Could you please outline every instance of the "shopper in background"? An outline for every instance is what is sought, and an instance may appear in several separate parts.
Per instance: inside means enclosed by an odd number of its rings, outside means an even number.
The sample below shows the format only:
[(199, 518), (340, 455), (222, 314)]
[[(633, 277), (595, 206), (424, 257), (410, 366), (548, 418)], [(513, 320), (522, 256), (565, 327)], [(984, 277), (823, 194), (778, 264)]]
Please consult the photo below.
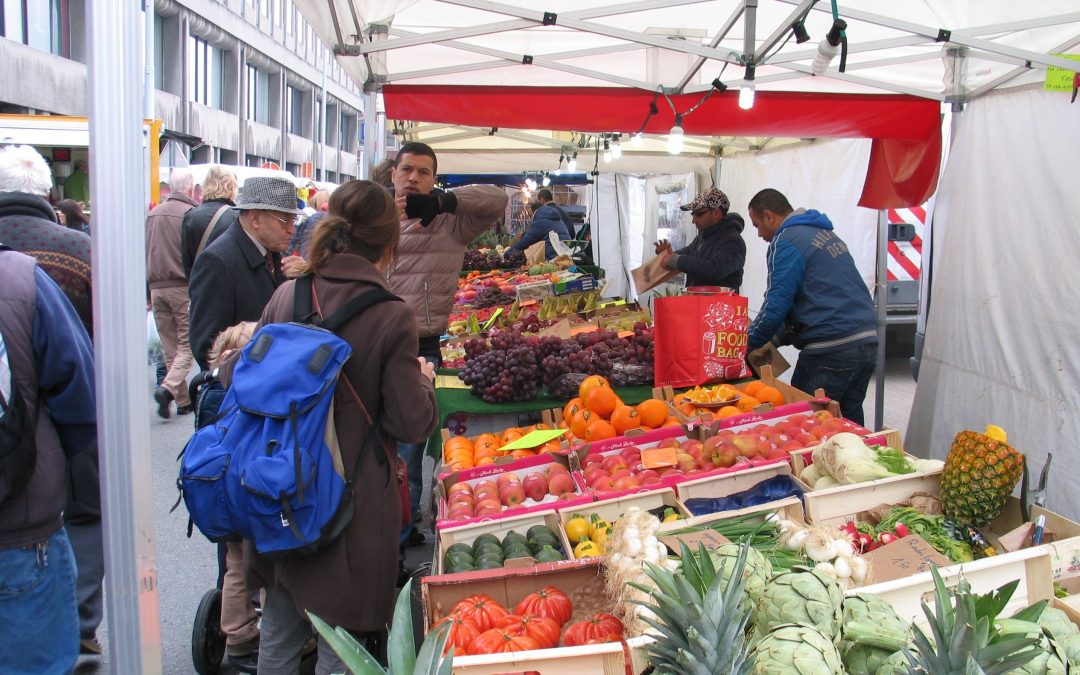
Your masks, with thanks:
[(149, 212), (146, 223), (146, 270), (151, 302), (159, 335), (165, 354), (167, 373), (161, 385), (156, 388), (153, 395), (159, 416), (167, 420), (170, 416), (170, 404), (175, 400), (177, 415), (185, 415), (192, 411), (186, 379), (193, 366), (193, 362), (189, 339), (189, 305), (188, 282), (182, 266), (181, 245), (181, 233), (183, 217), (198, 204), (194, 198), (194, 181), (191, 172), (185, 168), (172, 169), (169, 177), (170, 193), (160, 204)]
[(864, 420), (863, 407), (866, 390), (877, 360), (878, 341), (874, 306), (869, 292), (844, 241), (837, 236), (828, 217), (815, 210), (793, 209), (785, 196), (775, 189), (765, 189), (756, 194), (749, 203), (748, 211), (760, 237), (768, 243), (768, 284), (763, 305), (748, 331), (748, 350), (753, 351), (771, 341), (777, 346), (790, 343), (801, 350), (790, 384), (807, 393), (822, 388), (828, 397), (838, 402), (844, 417), (862, 425)]
[(69, 228), (83, 233), (89, 235), (90, 233), (89, 219), (85, 214), (80, 203), (69, 199), (63, 199), (56, 206), (56, 210), (60, 217), (60, 223)]
[(545, 257), (549, 260), (556, 257), (556, 252), (550, 240), (550, 233), (554, 232), (560, 241), (570, 240), (570, 218), (554, 203), (551, 191), (545, 188), (537, 192), (538, 201), (529, 205), (532, 212), (532, 220), (519, 241), (509, 248), (513, 251), (524, 251), (534, 244), (541, 241), (545, 242)]
[[(308, 247), (308, 242), (315, 227), (325, 215), (331, 194), (329, 191), (323, 190), (314, 194), (311, 199), (309, 205), (315, 212), (307, 216), (297, 227), (287, 249), (290, 258), (306, 258)], [(284, 259), (283, 264), (288, 267), (290, 261)]]
[[(336, 333), (353, 348), (341, 371), (335, 396), (334, 422), (345, 468), (359, 465), (355, 474), (355, 513), (340, 537), (316, 554), (273, 562), (257, 555), (252, 546), (244, 546), (252, 577), (265, 587), (258, 672), (262, 675), (296, 674), (304, 645), (312, 633), (305, 611), (357, 635), (380, 660), (385, 658), (385, 630), (391, 619), (396, 593), (398, 533), (402, 517), (394, 462), (395, 439), (415, 443), (427, 437), (438, 424), (433, 385), (434, 365), (416, 357), (417, 330), (412, 311), (402, 302), (390, 301), (373, 305), (344, 324)], [(365, 292), (386, 287), (385, 276), (399, 246), (400, 232), (395, 202), (385, 189), (369, 181), (352, 181), (339, 187), (331, 197), (329, 213), (312, 236), (309, 265), (316, 300), (312, 303), (321, 317), (328, 317)], [(294, 282), (285, 282), (274, 295), (263, 314), (261, 324), (293, 321)], [(325, 641), (319, 638), (317, 674), (345, 672), (345, 667)], [(382, 429), (375, 443), (360, 457), (373, 417)]]
[[(79, 650), (79, 618), (76, 595), (76, 564), (62, 519), (69, 484), (67, 463), (95, 450), (96, 436), (94, 361), (90, 340), (75, 311), (56, 283), (36, 264), (34, 258), (6, 248), (0, 251), (0, 389), (5, 405), (0, 415), (6, 432), (0, 440), (0, 458), (7, 480), (0, 495), (0, 620), (4, 637), (0, 640), (0, 673), (72, 673)], [(23, 445), (33, 433), (32, 466)], [(6, 403), (21, 400), (19, 408)]]
[[(86, 234), (57, 224), (50, 217), (54, 212), (43, 197), (52, 188), (52, 178), (45, 160), (30, 146), (16, 146), (0, 149), (0, 242), (36, 259), (38, 269), (45, 272), (57, 285), (74, 308), (89, 339), (93, 337), (91, 294), (92, 283), (90, 241)], [(71, 459), (68, 474), (68, 498), (64, 513), (69, 540), (77, 561), (78, 573), (76, 587), (80, 634), (80, 652), (99, 655), (103, 651), (96, 639), (96, 630), (103, 619), (103, 586), (104, 568), (97, 445)]]
[(66, 178), (63, 184), (64, 198), (85, 204), (89, 204), (91, 197), (89, 185), (89, 176), (87, 172), (88, 166), (87, 160), (83, 159), (74, 160), (72, 173)]
[(688, 204), (679, 207), (684, 211), (690, 211), (698, 234), (688, 246), (674, 252), (666, 239), (655, 243), (655, 253), (665, 255), (663, 262), (668, 269), (686, 273), (686, 286), (716, 286), (729, 288), (737, 293), (741, 286), (746, 254), (746, 247), (741, 235), (744, 225), (743, 217), (730, 212), (730, 202), (726, 194), (714, 187), (708, 189)]
[[(413, 311), (418, 331), (418, 354), (430, 362), (441, 365), (439, 339), (446, 331), (466, 247), (476, 237), (505, 215), (508, 198), (502, 189), (492, 186), (467, 186), (451, 192), (436, 190), (437, 157), (427, 144), (411, 142), (403, 145), (396, 156), (391, 176), (401, 232), (397, 258), (390, 267), (387, 276), (390, 290), (405, 300)], [(408, 467), (413, 523), (402, 531), (402, 544), (420, 545), (425, 539), (415, 527), (423, 489), (423, 459), (426, 443), (401, 443), (398, 450)], [(403, 577), (409, 573), (402, 567)]]
[(296, 206), (295, 186), (288, 179), (267, 177), (253, 177), (246, 180), (239, 194), (235, 208), (239, 212), (238, 221), (199, 255), (192, 268), (190, 284), (191, 310), (191, 345), (195, 360), (205, 369), (209, 366), (208, 356), (214, 337), (223, 330), (240, 322), (257, 320), (277, 287), (285, 280), (281, 265), (282, 256), (294, 231), (296, 218), (302, 212)]
[(183, 217), (181, 236), (181, 257), (185, 279), (190, 279), (192, 267), (196, 258), (201, 251), (225, 232), (237, 221), (237, 212), (232, 209), (238, 192), (238, 181), (232, 173), (220, 166), (213, 166), (208, 171), (203, 181), (203, 202), (189, 211)]

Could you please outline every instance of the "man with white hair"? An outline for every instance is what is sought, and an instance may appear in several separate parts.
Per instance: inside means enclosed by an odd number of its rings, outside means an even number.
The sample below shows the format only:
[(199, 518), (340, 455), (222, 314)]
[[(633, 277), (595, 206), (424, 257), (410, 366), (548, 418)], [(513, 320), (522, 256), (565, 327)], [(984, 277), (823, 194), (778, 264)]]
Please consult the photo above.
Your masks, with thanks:
[(194, 181), (191, 172), (185, 168), (172, 169), (169, 178), (170, 192), (160, 205), (151, 210), (146, 221), (146, 270), (151, 302), (159, 335), (165, 354), (167, 373), (161, 384), (154, 392), (158, 415), (167, 420), (170, 416), (170, 404), (175, 400), (177, 415), (183, 415), (192, 412), (186, 377), (194, 365), (189, 342), (189, 300), (187, 279), (182, 265), (181, 244), (182, 223), (185, 214), (197, 205), (194, 196)]
[[(52, 187), (51, 173), (46, 162), (34, 148), (25, 145), (0, 148), (0, 243), (34, 258), (38, 267), (55, 282), (74, 308), (88, 336), (93, 337), (91, 294), (91, 246), (88, 234), (57, 224), (54, 210), (45, 199)], [(86, 654), (101, 654), (102, 649), (96, 638), (96, 630), (103, 618), (103, 581), (104, 571), (97, 452), (96, 445), (92, 450), (73, 457), (68, 466), (68, 497), (64, 515), (68, 535), (78, 563), (76, 594), (79, 607), (80, 651)]]

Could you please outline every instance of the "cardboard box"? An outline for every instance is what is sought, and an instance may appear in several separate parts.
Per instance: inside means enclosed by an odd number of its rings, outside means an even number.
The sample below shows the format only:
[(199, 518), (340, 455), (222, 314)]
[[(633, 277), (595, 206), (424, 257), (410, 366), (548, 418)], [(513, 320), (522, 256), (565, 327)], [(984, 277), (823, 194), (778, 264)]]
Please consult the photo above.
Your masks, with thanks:
[[(493, 534), (501, 540), (509, 531), (517, 531), (524, 535), (534, 525), (547, 525), (558, 537), (565, 559), (572, 559), (573, 555), (558, 517), (553, 511), (543, 513), (530, 513), (456, 527), (447, 527), (439, 530), (432, 568), (439, 574), (445, 574), (443, 563), (446, 551), (454, 544), (463, 543), (470, 545), (482, 534)], [(537, 563), (532, 557), (507, 560), (505, 567), (533, 567)]]
[[(1044, 508), (1036, 506), (1031, 506), (1031, 518), (1036, 519), (1041, 515), (1046, 517), (1044, 545), (1050, 547), (1052, 554), (1051, 558), (1053, 579), (1057, 581), (1080, 578), (1080, 524)], [(989, 526), (991, 541), (995, 546), (1001, 546), (1000, 541), (994, 541), (994, 534), (1003, 535), (1025, 525), (1021, 512), (1019, 499), (1010, 496), (1003, 512)], [(1030, 546), (1030, 534), (1025, 543)]]
[[(437, 492), (439, 507), (439, 518), (436, 522), (436, 529), (440, 531), (445, 528), (497, 520), (509, 516), (552, 511), (558, 506), (564, 506), (593, 500), (592, 494), (585, 494), (584, 486), (573, 472), (569, 472), (575, 485), (575, 496), (570, 499), (561, 499), (549, 494), (540, 503), (527, 498), (521, 505), (511, 508), (505, 508), (498, 514), (451, 521), (445, 518), (448, 512), (447, 498), (449, 487), (458, 482), (464, 482), (474, 486), (484, 480), (496, 481), (503, 474), (512, 473), (501, 467), (490, 465), (466, 471), (446, 474), (439, 477), (433, 485)], [(544, 471), (553, 464), (559, 464), (566, 468), (567, 458), (546, 454), (521, 460), (525, 467), (514, 470), (522, 481), (530, 473), (536, 471)]]
[(556, 282), (553, 287), (553, 290), (556, 295), (562, 295), (590, 291), (596, 289), (599, 285), (596, 279), (591, 276), (582, 276), (574, 279)]
[[(537, 565), (527, 569), (506, 569), (427, 577), (421, 580), (421, 595), (424, 612), (425, 634), (439, 620), (445, 617), (457, 602), (471, 595), (486, 594), (512, 612), (515, 606), (528, 595), (547, 586), (559, 588), (570, 597), (574, 610), (570, 622), (582, 620), (597, 612), (611, 612), (614, 607), (604, 591), (604, 578), (601, 567), (595, 558)], [(537, 672), (543, 675), (579, 675), (586, 672), (613, 675), (625, 673), (630, 654), (624, 642), (576, 647), (563, 647), (506, 654), (454, 657), (453, 673), (475, 675), (501, 675), (520, 672)]]
[[(738, 471), (726, 474), (686, 480), (678, 484), (675, 489), (680, 501), (689, 513), (693, 513), (686, 504), (687, 500), (698, 498), (722, 498), (748, 490), (752, 488), (763, 481), (779, 476), (793, 476), (789, 463), (780, 460), (761, 466), (754, 466)], [(795, 482), (806, 492), (810, 489), (795, 478)], [(766, 507), (771, 502), (760, 505)], [(700, 514), (704, 516), (713, 514)]]

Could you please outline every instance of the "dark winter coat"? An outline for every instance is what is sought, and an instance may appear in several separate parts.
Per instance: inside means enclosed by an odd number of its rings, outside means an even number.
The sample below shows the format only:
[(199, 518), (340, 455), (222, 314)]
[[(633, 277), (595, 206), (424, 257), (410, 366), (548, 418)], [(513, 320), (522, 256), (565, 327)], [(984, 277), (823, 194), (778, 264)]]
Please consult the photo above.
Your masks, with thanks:
[[(354, 348), (341, 373), (352, 383), (370, 415), (381, 420), (383, 446), (370, 448), (360, 463), (356, 481), (356, 513), (341, 537), (325, 549), (313, 555), (272, 562), (260, 558), (249, 544), (244, 547), (249, 574), (257, 585), (282, 587), (292, 598), (300, 611), (311, 611), (332, 625), (363, 632), (384, 630), (390, 621), (396, 594), (401, 508), (393, 462), (380, 462), (376, 453), (396, 454), (396, 441), (411, 443), (424, 441), (438, 424), (433, 383), (421, 373), (417, 359), (417, 329), (412, 310), (403, 302), (390, 301), (373, 306), (336, 331)], [(316, 274), (314, 284), (323, 316), (329, 316), (358, 294), (385, 285), (382, 274), (366, 258), (338, 253)], [(335, 393), (334, 420), (341, 446), (343, 465), (351, 471), (369, 427), (346, 386), (340, 382)], [(295, 283), (289, 280), (278, 289), (264, 312), (261, 324), (292, 321)]]
[(268, 271), (264, 255), (237, 221), (222, 236), (205, 248), (194, 264), (188, 289), (190, 300), (189, 342), (195, 359), (204, 369), (208, 368), (207, 356), (215, 338), (224, 329), (244, 321), (257, 321), (278, 285), (284, 281), (280, 264), (281, 254), (273, 253), (274, 274)]
[(743, 218), (736, 213), (729, 213), (718, 223), (704, 230), (686, 247), (677, 251), (676, 267), (681, 272), (686, 273), (686, 286), (721, 286), (731, 288), (737, 293), (741, 285), (746, 254), (746, 246), (741, 234), (744, 227)]
[(547, 204), (537, 209), (530, 224), (519, 241), (512, 246), (510, 250), (523, 251), (539, 241), (545, 241), (545, 257), (549, 260), (555, 258), (556, 254), (548, 234), (554, 231), (561, 242), (571, 238), (568, 228), (558, 208), (551, 204)]
[[(219, 209), (224, 206), (229, 207), (234, 205), (232, 201), (224, 198), (205, 201), (187, 212), (183, 218), (181, 233), (181, 251), (182, 265), (185, 277), (190, 279), (192, 269), (199, 245), (207, 227)], [(227, 231), (238, 219), (238, 212), (230, 208), (226, 208), (219, 218), (207, 240), (206, 247)]]

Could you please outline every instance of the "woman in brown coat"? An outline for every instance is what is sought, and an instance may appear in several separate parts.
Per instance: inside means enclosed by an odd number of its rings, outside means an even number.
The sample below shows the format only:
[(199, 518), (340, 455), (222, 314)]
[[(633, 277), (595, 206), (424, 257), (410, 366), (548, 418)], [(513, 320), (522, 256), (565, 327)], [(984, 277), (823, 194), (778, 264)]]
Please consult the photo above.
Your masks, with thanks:
[[(357, 392), (370, 416), (380, 421), (384, 442), (363, 458), (356, 478), (356, 513), (339, 539), (314, 555), (271, 562), (262, 559), (248, 546), (249, 575), (258, 585), (265, 587), (258, 668), (260, 675), (297, 673), (302, 650), (312, 633), (305, 610), (354, 633), (377, 634), (385, 630), (391, 619), (398, 571), (398, 544), (402, 514), (393, 462), (381, 462), (376, 452), (396, 453), (396, 441), (418, 442), (428, 437), (437, 424), (432, 365), (417, 357), (417, 331), (413, 313), (404, 302), (388, 301), (370, 307), (336, 332), (354, 349), (342, 372)], [(395, 256), (400, 229), (393, 199), (385, 189), (368, 181), (353, 181), (339, 187), (330, 199), (329, 213), (311, 236), (308, 269), (314, 276), (317, 312), (327, 318), (355, 296), (376, 288), (385, 288), (385, 271)], [(335, 393), (334, 418), (345, 467), (353, 467), (369, 426), (365, 416), (341, 379)], [(263, 312), (261, 324), (293, 320), (294, 281), (281, 285)], [(318, 673), (345, 672), (344, 665), (320, 638)]]

